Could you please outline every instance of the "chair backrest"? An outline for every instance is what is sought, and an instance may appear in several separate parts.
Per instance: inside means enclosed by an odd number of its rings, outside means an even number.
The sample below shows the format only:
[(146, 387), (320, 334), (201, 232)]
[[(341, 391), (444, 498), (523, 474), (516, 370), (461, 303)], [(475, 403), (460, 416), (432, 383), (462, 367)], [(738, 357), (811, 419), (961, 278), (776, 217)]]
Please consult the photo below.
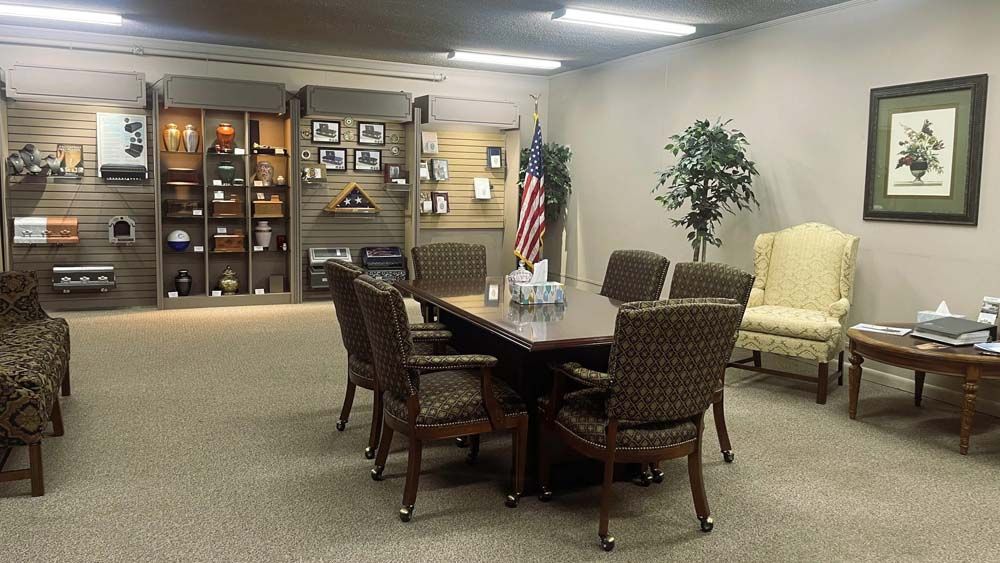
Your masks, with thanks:
[(612, 381), (607, 415), (626, 421), (637, 422), (655, 422), (687, 419), (702, 413), (708, 408), (719, 383), (719, 375), (730, 358), (743, 309), (742, 305), (730, 299), (683, 299), (653, 302), (629, 303), (622, 306), (617, 317), (614, 342), (609, 362), (609, 371)]
[(731, 299), (746, 307), (755, 280), (755, 276), (734, 267), (725, 264), (709, 262), (688, 262), (676, 264), (673, 272), (669, 294), (669, 299), (705, 298), (716, 298)]
[(855, 265), (859, 238), (842, 232), (832, 227), (818, 223), (807, 223), (775, 232), (758, 235), (754, 245), (756, 282), (754, 286), (763, 290), (763, 304), (825, 311), (833, 303), (842, 298), (852, 299)]
[(333, 260), (329, 260), (323, 265), (328, 279), (330, 293), (333, 300), (336, 316), (340, 326), (343, 343), (349, 355), (365, 360), (371, 360), (371, 348), (362, 312), (353, 283), (356, 278), (364, 274), (364, 270), (353, 263)]
[(616, 250), (611, 254), (600, 294), (623, 302), (644, 301), (655, 301), (660, 299), (670, 261), (661, 255), (645, 250)]
[(471, 279), (483, 278), (487, 276), (487, 266), (486, 249), (485, 245), (453, 242), (435, 243), (414, 247), (412, 253), (415, 280), (424, 280)]
[(0, 326), (7, 326), (23, 322), (47, 318), (47, 314), (43, 310), (38, 299), (38, 285), (36, 273), (28, 271), (9, 271), (0, 273)]
[(412, 354), (413, 346), (410, 333), (408, 316), (401, 294), (389, 284), (362, 274), (353, 283), (362, 312), (372, 352), (372, 358), (380, 388), (398, 399), (404, 400), (417, 392), (416, 385), (403, 363)]

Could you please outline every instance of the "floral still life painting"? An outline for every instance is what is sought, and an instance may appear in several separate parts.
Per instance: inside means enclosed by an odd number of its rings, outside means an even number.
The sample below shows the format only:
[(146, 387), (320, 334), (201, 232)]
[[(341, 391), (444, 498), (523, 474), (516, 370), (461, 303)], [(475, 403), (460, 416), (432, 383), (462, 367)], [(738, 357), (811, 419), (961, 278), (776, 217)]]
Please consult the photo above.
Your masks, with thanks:
[(939, 196), (946, 197), (951, 194), (951, 179), (956, 113), (955, 107), (922, 111), (898, 113), (892, 116), (892, 137), (890, 146), (899, 148), (898, 158), (887, 188), (887, 195)]

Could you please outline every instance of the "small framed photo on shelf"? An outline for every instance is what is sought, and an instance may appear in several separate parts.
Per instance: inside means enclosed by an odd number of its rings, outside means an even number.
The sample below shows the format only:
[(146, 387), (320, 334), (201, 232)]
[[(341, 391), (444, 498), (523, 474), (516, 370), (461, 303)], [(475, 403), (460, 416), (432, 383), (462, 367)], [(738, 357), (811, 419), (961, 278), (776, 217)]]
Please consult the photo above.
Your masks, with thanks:
[(367, 122), (358, 121), (358, 137), (357, 141), (359, 144), (374, 145), (386, 145), (385, 132), (385, 123)]
[(428, 163), (425, 161), (421, 161), (420, 163), (419, 176), (420, 180), (430, 180), (430, 175)]
[(395, 164), (384, 164), (384, 177), (385, 183), (406, 184), (408, 175), (407, 172), (401, 165)]
[(321, 149), (318, 150), (319, 154), (319, 162), (324, 165), (326, 170), (347, 170), (346, 159), (346, 149)]
[(422, 149), (422, 154), (437, 154), (439, 151), (438, 136), (437, 132), (431, 131), (421, 131)]
[(354, 155), (354, 169), (357, 171), (380, 171), (382, 167), (382, 151), (378, 150), (356, 149)]
[(420, 204), (419, 208), (421, 214), (428, 214), (433, 213), (433, 203), (431, 199), (430, 194), (426, 192), (420, 192)]
[(326, 170), (324, 166), (308, 165), (302, 165), (301, 172), (302, 178), (305, 183), (314, 183), (321, 182), (326, 180)]
[(503, 167), (502, 156), (502, 147), (487, 147), (487, 167), (490, 169), (499, 169)]
[(430, 173), (430, 179), (434, 181), (444, 181), (449, 179), (449, 174), (448, 161), (445, 159), (432, 159), (429, 161)]
[(433, 212), (436, 214), (447, 214), (449, 211), (449, 199), (448, 192), (431, 192), (431, 197), (433, 205)]
[(312, 135), (311, 140), (315, 143), (325, 143), (336, 144), (340, 143), (340, 121), (321, 121), (317, 120), (312, 122)]

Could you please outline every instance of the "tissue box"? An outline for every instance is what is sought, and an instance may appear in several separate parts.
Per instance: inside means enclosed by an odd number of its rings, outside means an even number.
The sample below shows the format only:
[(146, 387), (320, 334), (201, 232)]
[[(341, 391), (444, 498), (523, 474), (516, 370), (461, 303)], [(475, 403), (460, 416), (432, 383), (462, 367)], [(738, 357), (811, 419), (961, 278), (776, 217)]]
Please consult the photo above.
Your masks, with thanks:
[(917, 323), (921, 323), (924, 322), (938, 319), (949, 316), (959, 318), (965, 318), (965, 315), (960, 315), (950, 314), (946, 315), (933, 311), (926, 310), (924, 311), (917, 311)]
[(541, 304), (564, 303), (565, 299), (564, 284), (557, 282), (545, 282), (541, 283), (514, 283), (511, 293), (511, 300), (521, 305)]

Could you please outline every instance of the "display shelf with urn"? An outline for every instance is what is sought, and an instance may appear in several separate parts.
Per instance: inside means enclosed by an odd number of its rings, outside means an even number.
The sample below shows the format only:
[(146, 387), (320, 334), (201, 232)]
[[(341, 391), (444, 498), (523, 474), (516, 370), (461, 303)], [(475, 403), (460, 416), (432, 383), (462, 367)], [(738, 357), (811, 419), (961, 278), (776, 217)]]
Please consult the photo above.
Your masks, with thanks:
[[(158, 234), (163, 240), (160, 263), (161, 308), (176, 308), (285, 303), (296, 302), (297, 272), (292, 271), (290, 246), (294, 241), (294, 214), (299, 164), (288, 156), (299, 148), (291, 132), (298, 129), (298, 100), (291, 100), (285, 114), (255, 113), (238, 108), (202, 107), (163, 107), (162, 94), (157, 92), (157, 127), (160, 134), (159, 201), (161, 208)], [(175, 231), (183, 231), (189, 244), (174, 244), (167, 239)]]

